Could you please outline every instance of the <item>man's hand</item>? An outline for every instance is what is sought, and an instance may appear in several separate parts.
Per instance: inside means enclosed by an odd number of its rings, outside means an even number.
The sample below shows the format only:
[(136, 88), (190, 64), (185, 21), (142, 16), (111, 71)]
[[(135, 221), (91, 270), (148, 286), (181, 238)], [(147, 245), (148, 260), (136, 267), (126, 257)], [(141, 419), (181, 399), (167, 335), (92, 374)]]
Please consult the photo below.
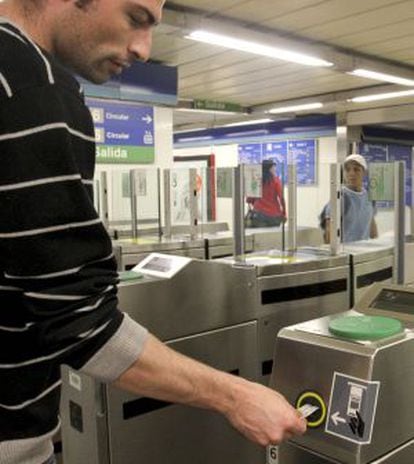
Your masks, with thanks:
[(289, 405), (283, 396), (276, 392), (259, 384), (241, 380), (239, 387), (235, 389), (235, 395), (234, 402), (228, 411), (223, 412), (231, 424), (247, 438), (263, 446), (271, 445), (275, 445), (298, 434), (303, 434), (306, 430), (306, 421), (299, 412)]
[(263, 446), (276, 444), (295, 435), (304, 433), (306, 429), (306, 421), (279, 393), (261, 385), (210, 367), (180, 354), (165, 345), (150, 334), (138, 360), (120, 376), (115, 385), (136, 394), (217, 411), (225, 416), (238, 431), (250, 440)]

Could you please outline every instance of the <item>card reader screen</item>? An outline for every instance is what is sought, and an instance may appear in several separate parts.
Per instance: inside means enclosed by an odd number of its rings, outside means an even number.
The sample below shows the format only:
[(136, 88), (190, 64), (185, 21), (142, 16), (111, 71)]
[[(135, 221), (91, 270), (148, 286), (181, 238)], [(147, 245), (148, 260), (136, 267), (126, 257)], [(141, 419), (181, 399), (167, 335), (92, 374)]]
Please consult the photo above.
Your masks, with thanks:
[(370, 307), (377, 309), (392, 311), (394, 312), (408, 314), (414, 314), (414, 293), (407, 292), (387, 289), (383, 289), (371, 304)]
[(160, 257), (154, 257), (144, 265), (143, 264), (142, 269), (152, 270), (154, 271), (163, 272), (167, 272), (171, 270), (172, 264), (172, 260), (168, 258)]

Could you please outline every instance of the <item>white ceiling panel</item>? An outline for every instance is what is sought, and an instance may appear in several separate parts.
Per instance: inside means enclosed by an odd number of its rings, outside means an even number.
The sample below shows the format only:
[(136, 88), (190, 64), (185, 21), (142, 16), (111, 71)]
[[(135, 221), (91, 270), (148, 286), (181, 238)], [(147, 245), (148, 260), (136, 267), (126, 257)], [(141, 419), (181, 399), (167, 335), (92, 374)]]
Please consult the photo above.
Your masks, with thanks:
[(270, 0), (264, 0), (260, 1), (254, 0), (249, 0), (228, 8), (224, 8), (217, 12), (222, 15), (229, 16), (233, 18), (247, 23), (252, 22), (263, 25), (269, 23), (270, 18), (280, 17), (286, 15), (294, 15), (305, 10), (329, 3), (332, 1), (330, 0), (292, 0), (288, 1), (284, 0), (280, 1)]
[(289, 14), (278, 14), (277, 9), (273, 10), (277, 13), (274, 17), (270, 16), (268, 21), (265, 22), (264, 25), (280, 29), (299, 33), (311, 29), (324, 29), (333, 26), (333, 32), (335, 28), (334, 24), (341, 23), (348, 23), (363, 15), (370, 15), (378, 9), (386, 7), (393, 7), (401, 3), (406, 3), (408, 0), (368, 0), (360, 1), (350, 0), (346, 1), (340, 0), (333, 0), (315, 5), (310, 4), (299, 11), (295, 11)]
[[(395, 62), (396, 75), (399, 69), (404, 73), (411, 67), (414, 74), (414, 0), (223, 0), (219, 2), (206, 2), (202, 0), (174, 0), (166, 3), (166, 8), (172, 5), (169, 13), (170, 23), (157, 28), (154, 37), (152, 58), (177, 67), (179, 74), (179, 98), (186, 99), (200, 98), (238, 103), (245, 106), (251, 106), (297, 100), (322, 94), (337, 95), (351, 90), (375, 88), (380, 82), (346, 75), (344, 65), (349, 58), (362, 59), (370, 58), (381, 67)], [(189, 25), (197, 25), (197, 19), (213, 22), (226, 33), (225, 21), (229, 19), (242, 38), (246, 31), (258, 31), (265, 35), (267, 43), (277, 46), (278, 37), (282, 36), (294, 42), (292, 49), (313, 47), (316, 55), (324, 55), (327, 46), (338, 61), (339, 68), (311, 68), (191, 41), (183, 37)], [(189, 112), (175, 120), (175, 124), (188, 124), (195, 116)], [(212, 117), (197, 116), (198, 120), (217, 121), (225, 116), (216, 114)], [(408, 99), (402, 99), (398, 102), (402, 104)], [(193, 19), (186, 24), (188, 18)]]
[(394, 23), (398, 23), (409, 19), (414, 20), (414, 2), (411, 0), (396, 2), (387, 2), (387, 4), (363, 13), (340, 19), (329, 21), (323, 24), (318, 24), (317, 26), (305, 27), (300, 29), (301, 34), (313, 39), (323, 40), (327, 40), (338, 45), (342, 45), (340, 38), (360, 33), (371, 29), (376, 30)]

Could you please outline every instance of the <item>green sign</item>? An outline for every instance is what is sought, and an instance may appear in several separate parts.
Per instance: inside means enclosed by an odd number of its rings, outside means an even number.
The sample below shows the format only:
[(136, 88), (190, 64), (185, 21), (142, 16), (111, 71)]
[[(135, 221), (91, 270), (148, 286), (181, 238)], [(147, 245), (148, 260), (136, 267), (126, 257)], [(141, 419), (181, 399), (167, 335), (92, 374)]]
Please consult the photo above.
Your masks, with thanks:
[(195, 99), (193, 102), (194, 109), (220, 111), (234, 112), (239, 113), (243, 113), (244, 111), (242, 106), (238, 104), (226, 102), (222, 102), (207, 100), (201, 100)]
[(154, 146), (142, 147), (115, 145), (96, 145), (96, 159), (97, 163), (126, 164), (148, 164), (154, 162), (155, 154)]
[(369, 167), (369, 192), (371, 200), (380, 201), (385, 201), (394, 200), (394, 165), (391, 163), (371, 163)]

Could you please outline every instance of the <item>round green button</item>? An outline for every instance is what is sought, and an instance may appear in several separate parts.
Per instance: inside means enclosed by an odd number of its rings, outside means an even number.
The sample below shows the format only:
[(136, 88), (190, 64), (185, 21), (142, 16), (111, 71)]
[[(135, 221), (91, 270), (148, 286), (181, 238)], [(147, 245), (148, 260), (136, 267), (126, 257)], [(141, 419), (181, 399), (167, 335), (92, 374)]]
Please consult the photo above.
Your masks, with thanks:
[(387, 317), (377, 316), (345, 316), (334, 319), (329, 324), (329, 329), (331, 333), (338, 336), (355, 340), (376, 340), (388, 337), (402, 332), (403, 326), (399, 320)]

